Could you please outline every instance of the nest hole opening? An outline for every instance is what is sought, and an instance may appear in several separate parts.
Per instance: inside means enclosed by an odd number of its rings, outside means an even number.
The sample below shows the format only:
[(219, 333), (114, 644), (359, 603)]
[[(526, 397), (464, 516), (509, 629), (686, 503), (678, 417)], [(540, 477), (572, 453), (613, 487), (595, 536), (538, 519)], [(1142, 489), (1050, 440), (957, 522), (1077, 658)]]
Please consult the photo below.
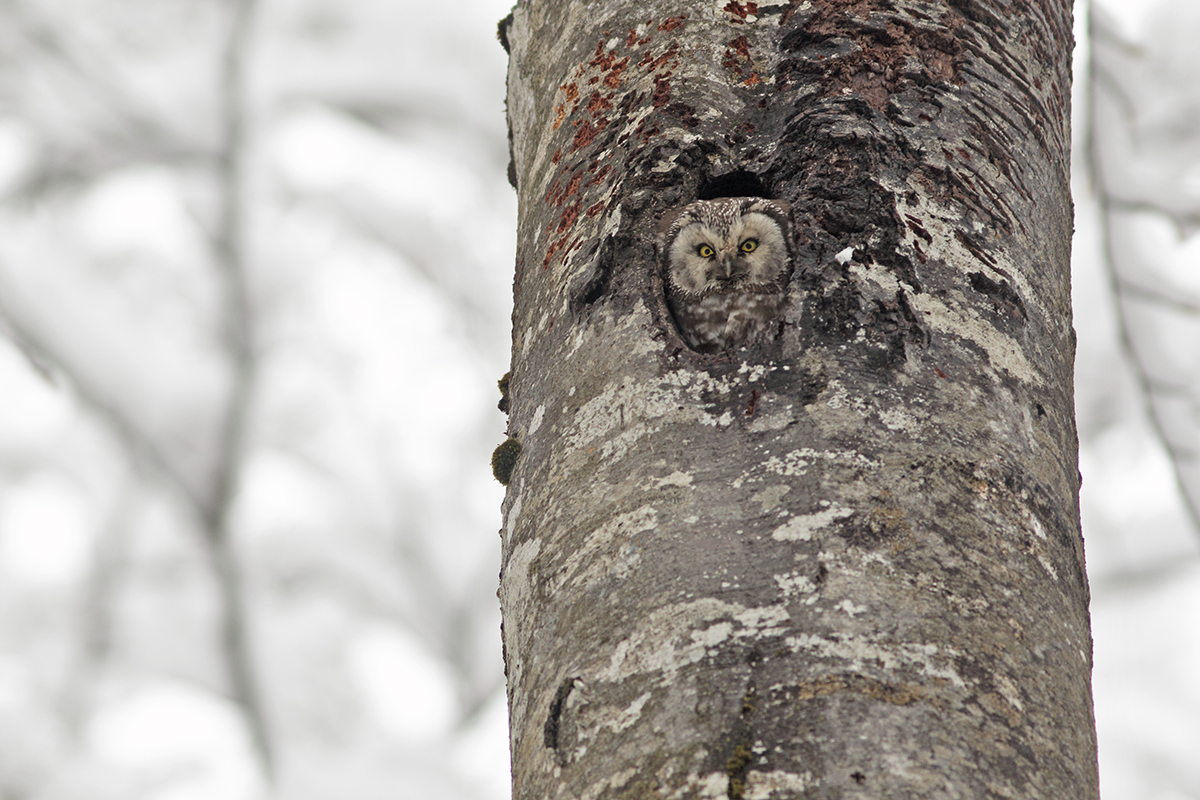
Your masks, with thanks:
[(728, 197), (760, 197), (766, 199), (775, 199), (762, 180), (758, 175), (744, 170), (740, 170), (717, 176), (708, 176), (700, 185), (697, 192), (697, 200), (710, 200)]

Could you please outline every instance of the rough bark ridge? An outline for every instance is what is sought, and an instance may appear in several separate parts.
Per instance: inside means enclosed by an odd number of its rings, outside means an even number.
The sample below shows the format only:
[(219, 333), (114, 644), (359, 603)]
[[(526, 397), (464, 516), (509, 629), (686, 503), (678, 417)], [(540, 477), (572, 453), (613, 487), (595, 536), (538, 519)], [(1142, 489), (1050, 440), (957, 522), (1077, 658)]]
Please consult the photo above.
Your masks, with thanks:
[[(1086, 583), (1078, 521), (1068, 269), (1071, 215), (1067, 175), (1070, 3), (1063, 0), (810, 0), (797, 2), (522, 0), (501, 31), (511, 51), (508, 106), (520, 210), (509, 434), (522, 444), (504, 505), (502, 598), (516, 798), (1096, 798)], [(695, 354), (681, 341), (664, 307), (652, 236), (663, 212), (695, 198), (761, 194), (791, 203), (798, 249), (782, 333), (776, 341), (718, 355)]]

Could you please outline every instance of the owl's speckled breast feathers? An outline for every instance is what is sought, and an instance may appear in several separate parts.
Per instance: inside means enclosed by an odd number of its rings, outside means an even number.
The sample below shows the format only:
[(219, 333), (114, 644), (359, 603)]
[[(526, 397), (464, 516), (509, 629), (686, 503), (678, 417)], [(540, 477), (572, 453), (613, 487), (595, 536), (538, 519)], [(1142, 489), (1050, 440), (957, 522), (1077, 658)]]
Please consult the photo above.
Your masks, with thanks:
[(784, 203), (753, 196), (695, 201), (664, 220), (660, 244), (667, 303), (683, 338), (695, 351), (715, 352), (745, 345), (770, 328), (779, 317), (784, 298), (792, 251), (788, 233), (788, 209)]

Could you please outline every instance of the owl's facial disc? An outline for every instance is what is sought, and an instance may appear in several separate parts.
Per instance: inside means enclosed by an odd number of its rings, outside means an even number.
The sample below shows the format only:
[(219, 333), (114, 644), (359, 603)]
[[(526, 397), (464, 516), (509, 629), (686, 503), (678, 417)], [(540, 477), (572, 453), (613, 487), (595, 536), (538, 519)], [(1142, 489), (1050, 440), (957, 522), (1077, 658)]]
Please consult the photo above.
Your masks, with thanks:
[(778, 290), (778, 277), (788, 258), (786, 241), (778, 220), (760, 210), (746, 210), (746, 202), (727, 201), (723, 204), (713, 201), (699, 201), (674, 221), (667, 260), (672, 284), (676, 290), (696, 297), (739, 292), (769, 292)]

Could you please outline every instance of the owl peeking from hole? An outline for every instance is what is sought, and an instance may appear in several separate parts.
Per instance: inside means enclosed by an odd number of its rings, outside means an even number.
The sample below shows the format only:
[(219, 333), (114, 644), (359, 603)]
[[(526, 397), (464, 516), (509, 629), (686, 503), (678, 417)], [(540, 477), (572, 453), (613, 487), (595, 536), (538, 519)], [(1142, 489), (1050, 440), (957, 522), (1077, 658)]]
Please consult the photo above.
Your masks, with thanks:
[(660, 225), (660, 251), (667, 304), (683, 339), (693, 350), (711, 354), (749, 344), (775, 324), (782, 308), (791, 267), (792, 252), (787, 203), (756, 197), (734, 197), (696, 201), (666, 215)]

